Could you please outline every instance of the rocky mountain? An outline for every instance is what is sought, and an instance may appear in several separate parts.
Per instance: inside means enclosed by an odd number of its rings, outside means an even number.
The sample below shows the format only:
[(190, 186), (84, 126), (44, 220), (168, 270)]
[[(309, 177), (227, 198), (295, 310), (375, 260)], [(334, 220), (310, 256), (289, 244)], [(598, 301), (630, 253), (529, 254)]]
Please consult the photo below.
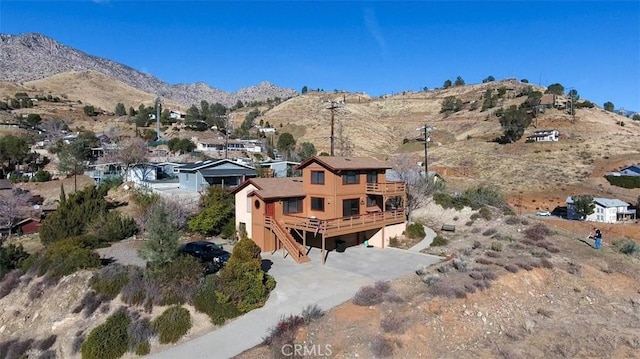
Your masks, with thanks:
[(158, 94), (173, 101), (184, 105), (199, 104), (201, 100), (206, 100), (211, 103), (219, 102), (228, 106), (234, 104), (239, 100), (244, 102), (279, 97), (284, 99), (297, 95), (296, 90), (279, 87), (267, 82), (241, 89), (234, 93), (214, 88), (204, 83), (171, 85), (155, 77), (111, 60), (87, 54), (81, 51), (62, 44), (47, 36), (35, 33), (16, 35), (0, 34), (0, 80), (15, 82), (23, 82), (45, 78), (53, 75), (70, 71), (96, 71), (123, 82), (135, 88), (151, 94)]

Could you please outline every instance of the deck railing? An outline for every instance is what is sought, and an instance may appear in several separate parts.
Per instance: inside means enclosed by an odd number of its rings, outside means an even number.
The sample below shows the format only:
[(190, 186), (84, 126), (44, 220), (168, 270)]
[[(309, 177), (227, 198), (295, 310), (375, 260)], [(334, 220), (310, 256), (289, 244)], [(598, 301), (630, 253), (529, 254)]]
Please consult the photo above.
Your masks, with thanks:
[(356, 232), (369, 229), (377, 225), (384, 226), (382, 225), (401, 223), (406, 220), (404, 209), (398, 209), (396, 210), (370, 213), (354, 216), (329, 219), (321, 219), (292, 216), (285, 216), (283, 221), (286, 226), (297, 229), (322, 233), (331, 236), (340, 232), (349, 231)]
[(367, 193), (376, 194), (399, 194), (405, 192), (405, 182), (384, 182), (382, 183), (367, 183), (367, 187), (366, 189)]

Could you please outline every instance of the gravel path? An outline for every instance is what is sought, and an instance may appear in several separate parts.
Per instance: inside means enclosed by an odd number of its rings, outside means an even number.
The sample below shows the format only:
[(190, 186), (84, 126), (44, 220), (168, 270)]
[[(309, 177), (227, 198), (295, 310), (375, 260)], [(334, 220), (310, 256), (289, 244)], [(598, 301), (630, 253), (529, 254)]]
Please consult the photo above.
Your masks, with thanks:
[(146, 261), (139, 257), (138, 253), (138, 249), (142, 247), (144, 241), (140, 240), (131, 239), (129, 240), (125, 240), (113, 243), (110, 247), (97, 249), (97, 251), (101, 258), (107, 260), (113, 260), (122, 265), (136, 265), (144, 268), (146, 265)]

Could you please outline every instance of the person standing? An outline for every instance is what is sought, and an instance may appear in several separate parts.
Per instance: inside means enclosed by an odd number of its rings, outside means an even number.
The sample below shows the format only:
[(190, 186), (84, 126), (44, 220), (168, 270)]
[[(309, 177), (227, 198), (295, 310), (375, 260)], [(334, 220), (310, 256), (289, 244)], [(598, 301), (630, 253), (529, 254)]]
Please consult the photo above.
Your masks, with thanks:
[(601, 250), (602, 242), (602, 234), (600, 229), (596, 228), (594, 228), (594, 236), (593, 236), (595, 240), (595, 249), (599, 250), (600, 248)]

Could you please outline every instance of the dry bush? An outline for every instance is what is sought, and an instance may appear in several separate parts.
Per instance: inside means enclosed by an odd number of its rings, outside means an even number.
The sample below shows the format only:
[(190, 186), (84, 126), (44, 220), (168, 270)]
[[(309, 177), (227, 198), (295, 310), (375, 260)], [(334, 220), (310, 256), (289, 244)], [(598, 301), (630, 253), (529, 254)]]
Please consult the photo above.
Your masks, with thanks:
[(457, 270), (461, 272), (467, 272), (469, 269), (469, 263), (460, 258), (454, 258), (452, 262), (452, 266)]
[(509, 264), (503, 267), (508, 271), (513, 273), (517, 273), (519, 271), (519, 267), (517, 265), (511, 264)]
[(490, 289), (491, 288), (491, 284), (490, 281), (486, 280), (477, 280), (479, 281), (474, 281), (473, 284), (476, 287), (480, 290), (486, 289)]
[(479, 233), (481, 229), (479, 227), (475, 227), (471, 229), (470, 232), (470, 233), (474, 234)]
[(405, 332), (404, 324), (407, 319), (398, 315), (399, 314), (395, 312), (390, 313), (382, 319), (380, 325), (382, 329), (385, 333), (396, 333), (400, 334)]
[(442, 281), (437, 281), (429, 287), (429, 291), (432, 295), (450, 298), (466, 298), (466, 291), (458, 287), (451, 283), (446, 283)]
[(465, 284), (464, 283), (464, 288), (467, 293), (475, 293), (477, 289), (473, 284), (467, 284), (469, 283)]
[(520, 224), (520, 218), (516, 216), (507, 216), (505, 219), (505, 223), (509, 225), (515, 225)]
[(19, 286), (21, 282), (20, 279), (20, 270), (13, 270), (5, 275), (0, 282), (0, 298), (2, 298), (9, 294), (11, 291)]
[(473, 243), (472, 248), (475, 249), (482, 248), (482, 243), (480, 241), (476, 240)]
[(452, 270), (452, 266), (451, 263), (446, 263), (437, 267), (437, 271), (441, 273), (447, 273), (451, 271)]
[(537, 243), (529, 239), (524, 239), (520, 242), (523, 244), (530, 246), (535, 246), (536, 244)]
[(538, 223), (531, 227), (527, 228), (524, 232), (526, 238), (535, 241), (540, 241), (553, 234), (553, 231), (548, 227), (542, 223)]
[(496, 242), (495, 241), (491, 243), (491, 250), (495, 251), (496, 252), (501, 252), (503, 248), (503, 247), (502, 243)]
[(321, 318), (326, 313), (316, 304), (312, 304), (314, 305), (309, 304), (311, 305), (308, 305), (302, 310), (301, 315), (304, 320), (305, 323), (308, 324), (317, 319)]
[(470, 221), (465, 222), (465, 226), (472, 226), (475, 222), (472, 220), (468, 220)]
[(567, 269), (566, 269), (568, 273), (575, 275), (580, 275), (581, 273), (581, 266), (572, 262), (569, 262), (568, 265)]
[(520, 262), (519, 262), (515, 264), (521, 268), (527, 270), (525, 271), (530, 271), (534, 268), (533, 267), (530, 263)]
[(551, 263), (548, 259), (544, 258), (543, 257), (540, 261), (541, 266), (544, 268), (549, 269), (553, 269), (554, 267), (553, 263)]
[(484, 236), (489, 236), (493, 235), (497, 233), (497, 229), (493, 228), (490, 228), (486, 230), (481, 234)]
[(374, 286), (362, 286), (358, 291), (353, 298), (352, 301), (355, 305), (362, 306), (370, 306), (378, 304), (382, 302), (383, 298), (384, 292), (380, 290)]
[(377, 281), (376, 283), (375, 281), (374, 288), (377, 290), (383, 293), (387, 293), (390, 289), (390, 283), (387, 281)]
[(498, 252), (494, 251), (488, 251), (484, 254), (487, 256), (493, 258), (500, 258), (501, 256)]
[(372, 339), (370, 343), (370, 347), (373, 354), (376, 358), (386, 358), (392, 356), (395, 348), (395, 345), (393, 341), (384, 337), (380, 335), (375, 335)]
[(81, 301), (72, 311), (72, 313), (77, 313), (84, 312), (84, 317), (87, 318), (93, 314), (100, 306), (106, 299), (106, 298), (98, 294), (91, 290), (85, 294)]
[(487, 265), (495, 264), (494, 263), (494, 262), (488, 259), (482, 257), (477, 259), (476, 258), (476, 263)]
[(394, 303), (402, 303), (404, 302), (404, 298), (394, 291), (390, 291), (390, 292), (385, 293), (384, 298), (383, 298), (385, 302)]

